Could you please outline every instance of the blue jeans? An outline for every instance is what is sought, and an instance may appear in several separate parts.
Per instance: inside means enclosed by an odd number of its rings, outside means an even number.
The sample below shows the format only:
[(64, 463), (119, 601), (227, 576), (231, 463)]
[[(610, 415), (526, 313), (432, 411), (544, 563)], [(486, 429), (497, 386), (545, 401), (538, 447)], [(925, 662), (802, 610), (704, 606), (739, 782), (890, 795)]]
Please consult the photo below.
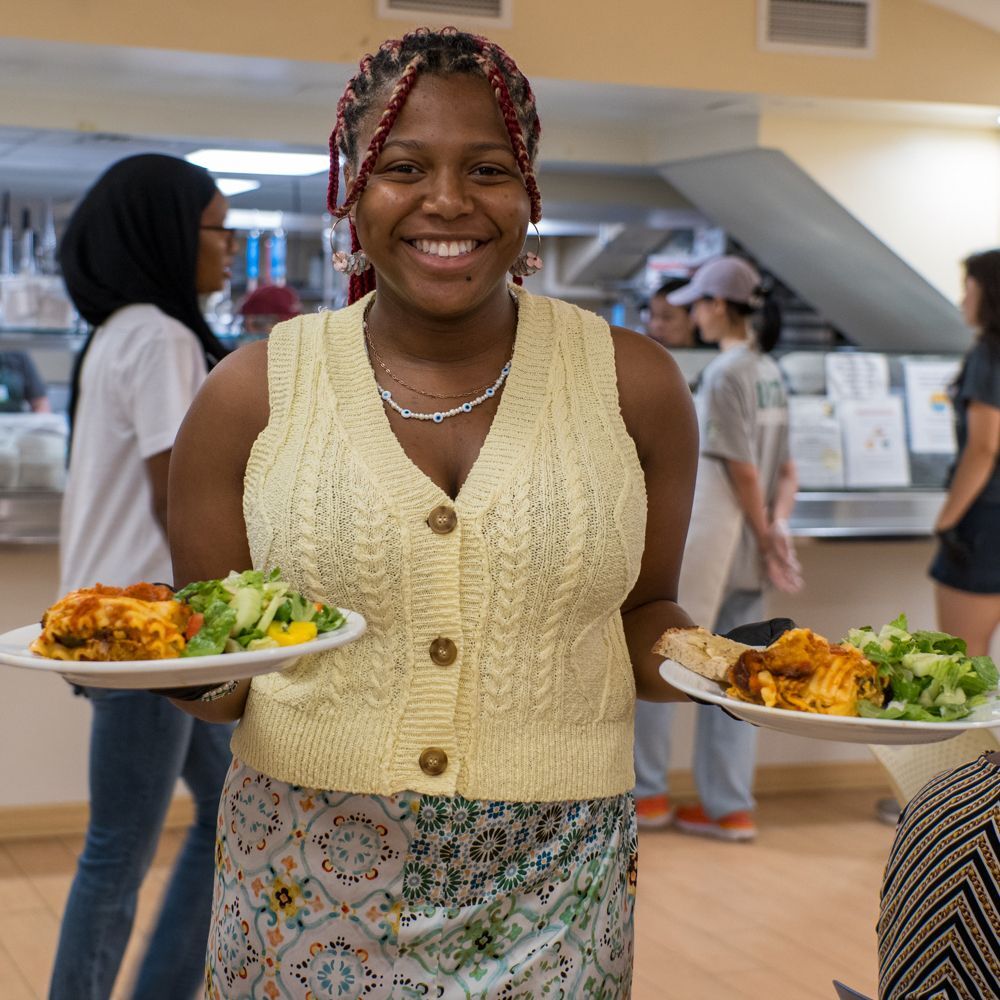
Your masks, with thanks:
[(166, 698), (141, 691), (87, 689), (93, 708), (89, 763), (90, 817), (86, 840), (64, 913), (50, 989), (49, 1000), (109, 1000), (132, 927), (139, 888), (152, 860), (178, 777), (183, 779), (193, 795), (196, 815), (177, 862), (133, 992), (140, 1000), (184, 1000), (197, 994), (203, 978), (214, 881), (214, 849), (219, 798), (231, 759), (229, 747), (231, 727), (200, 722), (177, 709)]
[[(695, 782), (704, 811), (713, 820), (738, 811), (752, 811), (755, 805), (752, 789), (758, 731), (755, 727), (732, 718), (714, 706), (696, 705), (696, 725), (693, 768)], [(636, 776), (635, 797), (641, 798), (666, 794), (669, 753), (669, 727), (674, 708), (674, 704), (641, 702), (636, 705), (634, 756)], [(723, 635), (735, 627), (763, 619), (763, 595), (756, 591), (732, 591), (724, 597), (713, 631)]]

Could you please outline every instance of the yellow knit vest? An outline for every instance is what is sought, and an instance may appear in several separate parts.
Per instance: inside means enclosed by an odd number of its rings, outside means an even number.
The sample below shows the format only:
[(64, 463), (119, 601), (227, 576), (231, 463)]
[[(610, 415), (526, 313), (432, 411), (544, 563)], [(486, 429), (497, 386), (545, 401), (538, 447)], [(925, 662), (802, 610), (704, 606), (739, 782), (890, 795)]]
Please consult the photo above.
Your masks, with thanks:
[[(369, 629), (360, 642), (302, 658), (286, 672), (256, 678), (232, 745), (238, 758), (280, 780), (308, 787), (383, 795), (403, 790), (497, 800), (550, 801), (614, 795), (631, 789), (634, 683), (619, 609), (637, 579), (644, 544), (646, 500), (643, 472), (620, 413), (611, 333), (603, 319), (568, 304), (518, 291), (519, 317), (511, 372), (487, 439), (455, 502), (410, 462), (387, 421), (365, 350), (361, 321), (367, 298), (341, 311), (300, 318), (274, 328), (268, 350), (270, 422), (254, 444), (245, 476), (244, 510), (254, 567), (280, 567), (286, 579), (313, 598), (355, 609), (365, 616)], [(427, 516), (443, 506), (458, 518), (446, 534), (430, 530)], [(453, 641), (458, 656), (448, 665), (431, 658), (431, 644), (442, 637)], [(427, 748), (444, 750), (448, 763), (439, 774), (427, 773)]]

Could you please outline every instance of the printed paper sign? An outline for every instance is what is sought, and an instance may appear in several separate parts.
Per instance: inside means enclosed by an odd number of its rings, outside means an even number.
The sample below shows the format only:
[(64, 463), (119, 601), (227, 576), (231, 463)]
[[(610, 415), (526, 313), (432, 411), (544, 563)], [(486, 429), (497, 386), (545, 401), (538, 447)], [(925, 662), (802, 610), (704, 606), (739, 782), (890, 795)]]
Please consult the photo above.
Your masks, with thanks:
[(960, 363), (955, 361), (907, 359), (903, 364), (910, 447), (913, 452), (933, 454), (955, 454), (956, 446), (953, 409), (948, 389), (957, 376)]
[(889, 396), (889, 369), (887, 356), (882, 353), (828, 353), (825, 358), (825, 365), (828, 396), (835, 401), (850, 399), (877, 399)]
[(800, 487), (804, 489), (817, 489), (840, 488), (844, 486), (844, 463), (841, 426), (833, 402), (824, 396), (790, 396), (789, 401), (790, 453), (796, 465)]
[(874, 400), (844, 400), (836, 406), (843, 430), (846, 486), (852, 488), (901, 487), (910, 486), (910, 473), (905, 431), (902, 399), (897, 396)]

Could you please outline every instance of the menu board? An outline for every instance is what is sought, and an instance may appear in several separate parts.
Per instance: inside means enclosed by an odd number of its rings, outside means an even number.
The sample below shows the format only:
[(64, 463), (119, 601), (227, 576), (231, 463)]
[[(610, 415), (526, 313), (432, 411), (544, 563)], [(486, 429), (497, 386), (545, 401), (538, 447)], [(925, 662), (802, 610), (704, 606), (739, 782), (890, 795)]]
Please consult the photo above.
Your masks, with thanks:
[(912, 452), (934, 454), (954, 454), (956, 447), (953, 410), (948, 389), (957, 376), (960, 361), (908, 359), (903, 361), (903, 368), (910, 446)]
[(790, 454), (796, 465), (800, 487), (804, 489), (842, 488), (845, 482), (841, 426), (836, 411), (836, 405), (824, 396), (789, 396)]
[(903, 401), (899, 396), (886, 396), (878, 399), (864, 399), (842, 400), (837, 406), (843, 433), (846, 486), (850, 488), (905, 487), (910, 485), (910, 471), (904, 422)]
[(889, 368), (887, 355), (874, 353), (852, 352), (827, 354), (825, 358), (825, 370), (828, 396), (835, 401), (853, 399), (875, 399), (889, 396)]

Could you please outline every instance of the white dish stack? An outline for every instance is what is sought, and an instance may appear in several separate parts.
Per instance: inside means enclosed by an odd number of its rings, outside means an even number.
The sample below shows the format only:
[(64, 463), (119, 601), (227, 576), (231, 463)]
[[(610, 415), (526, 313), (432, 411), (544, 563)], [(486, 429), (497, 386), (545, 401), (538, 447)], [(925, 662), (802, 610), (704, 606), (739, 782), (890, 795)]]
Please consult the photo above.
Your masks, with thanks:
[(0, 490), (31, 490), (60, 491), (64, 487), (68, 428), (65, 418), (59, 415), (45, 414), (0, 414)]

